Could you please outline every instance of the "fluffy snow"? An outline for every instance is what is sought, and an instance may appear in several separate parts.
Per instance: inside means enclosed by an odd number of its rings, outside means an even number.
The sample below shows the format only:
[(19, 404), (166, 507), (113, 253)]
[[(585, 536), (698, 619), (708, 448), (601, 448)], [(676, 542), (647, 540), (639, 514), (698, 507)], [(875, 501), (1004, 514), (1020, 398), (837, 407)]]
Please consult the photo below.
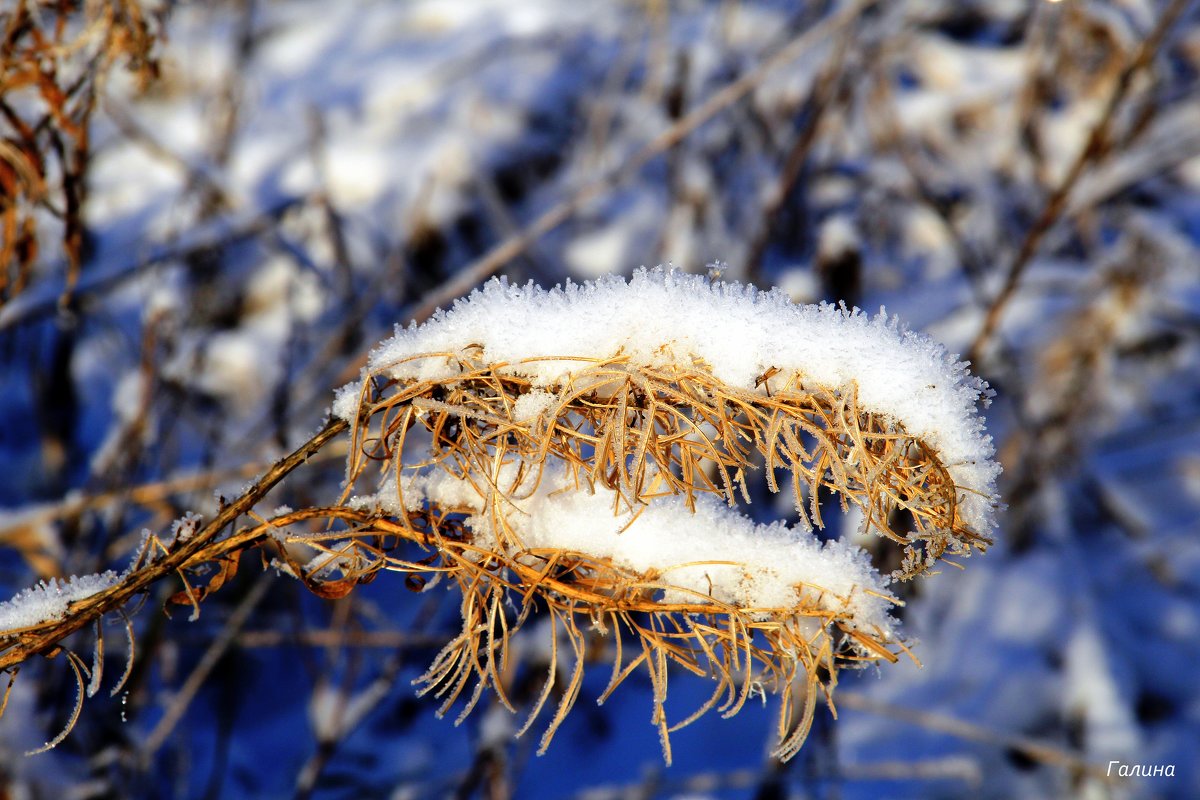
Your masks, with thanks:
[[(905, 329), (882, 312), (876, 316), (827, 304), (797, 306), (780, 290), (765, 292), (738, 283), (710, 283), (705, 277), (660, 269), (638, 269), (628, 281), (616, 276), (545, 290), (531, 283), (521, 287), (496, 278), (423, 325), (400, 329), (371, 353), (367, 370), (401, 380), (446, 379), (460, 371), (454, 355), (423, 357), (429, 354), (454, 354), (472, 345), (482, 346), (482, 359), (547, 391), (566, 384), (574, 371), (588, 365), (577, 358), (598, 359), (626, 356), (633, 365), (656, 367), (702, 361), (723, 382), (755, 392), (759, 377), (772, 368), (801, 375), (805, 384), (840, 389), (856, 385), (861, 408), (891, 417), (935, 449), (962, 491), (960, 499), (963, 522), (985, 535), (994, 526), (995, 482), (999, 469), (975, 406), (991, 392), (935, 340)], [(349, 421), (356, 417), (359, 384), (349, 384), (338, 393), (333, 413)]]
[(513, 405), (513, 419), (519, 422), (536, 419), (546, 412), (557, 400), (557, 396), (544, 390), (534, 389), (520, 396)]
[(65, 580), (51, 579), (25, 590), (6, 602), (0, 604), (0, 631), (11, 631), (35, 626), (48, 621), (61, 619), (66, 615), (70, 603), (84, 599), (101, 592), (116, 584), (119, 576), (111, 570), (103, 573), (71, 577)]
[[(653, 577), (665, 587), (660, 599), (667, 603), (696, 604), (708, 596), (722, 603), (749, 610), (792, 609), (802, 602), (833, 613), (848, 613), (851, 626), (892, 639), (897, 624), (889, 615), (891, 593), (863, 550), (843, 541), (820, 542), (814, 535), (781, 522), (758, 525), (712, 496), (697, 496), (693, 514), (682, 497), (666, 497), (634, 512), (613, 513), (623, 504), (617, 492), (598, 486), (593, 491), (575, 490), (575, 480), (560, 469), (546, 469), (535, 492), (524, 498), (520, 489), (494, 510), (471, 484), (445, 472), (426, 472), (406, 480), (404, 503), (411, 510), (430, 500), (446, 509), (475, 513), (468, 519), (476, 545), (519, 555), (520, 550), (556, 549), (609, 559), (617, 566)], [(395, 484), (389, 484), (374, 498), (361, 498), (358, 503), (397, 511)], [(498, 535), (493, 520), (497, 509), (520, 542)], [(512, 472), (506, 469), (499, 482), (503, 486)]]

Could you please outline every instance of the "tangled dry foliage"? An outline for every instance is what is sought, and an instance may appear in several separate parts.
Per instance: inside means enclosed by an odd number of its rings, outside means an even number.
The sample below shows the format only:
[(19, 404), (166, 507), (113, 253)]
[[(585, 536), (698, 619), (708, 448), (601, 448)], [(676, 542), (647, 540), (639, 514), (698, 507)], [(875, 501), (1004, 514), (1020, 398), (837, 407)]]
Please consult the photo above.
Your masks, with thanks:
[[(892, 420), (859, 407), (853, 385), (840, 389), (806, 385), (803, 376), (769, 370), (752, 391), (723, 384), (700, 363), (651, 369), (623, 359), (565, 359), (579, 364), (549, 410), (527, 421), (513, 414), (518, 399), (532, 388), (529, 382), (469, 350), (421, 357), (456, 361), (460, 372), (449, 378), (403, 382), (372, 375), (364, 382), (354, 425), (335, 419), (306, 444), (280, 462), (206, 526), (165, 543), (152, 536), (116, 586), (73, 605), (66, 618), (6, 634), (0, 668), (12, 670), (30, 654), (58, 655), (65, 635), (93, 623), (99, 646), (92, 665), (66, 650), (80, 687), (73, 723), (85, 694), (96, 691), (103, 653), (100, 617), (115, 611), (154, 582), (175, 572), (184, 586), (170, 601), (195, 607), (236, 573), (241, 552), (258, 544), (320, 597), (340, 597), (386, 570), (403, 572), (417, 591), (433, 579), (449, 579), (461, 592), (462, 632), (441, 650), (418, 683), (440, 699), (443, 714), (470, 689), (461, 720), (490, 686), (511, 711), (503, 677), (512, 636), (534, 615), (547, 614), (553, 632), (549, 674), (521, 732), (530, 728), (558, 685), (558, 706), (542, 739), (543, 751), (580, 693), (584, 662), (601, 653), (612, 661), (612, 676), (602, 700), (641, 666), (653, 686), (655, 724), (669, 762), (669, 734), (713, 709), (732, 716), (754, 695), (780, 694), (778, 757), (788, 759), (800, 749), (811, 724), (818, 695), (832, 707), (839, 668), (896, 659), (908, 648), (886, 632), (870, 629), (854, 618), (847, 599), (807, 585), (795, 608), (744, 608), (672, 584), (670, 571), (639, 573), (590, 553), (525, 548), (504, 512), (536, 489), (547, 469), (563, 467), (580, 492), (603, 486), (617, 493), (615, 513), (637, 512), (663, 496), (717, 495), (733, 506), (748, 500), (747, 471), (762, 467), (772, 492), (790, 485), (804, 527), (823, 526), (821, 493), (836, 493), (843, 509), (859, 505), (869, 528), (905, 547), (901, 580), (919, 575), (943, 557), (985, 548), (990, 541), (959, 518), (960, 491), (933, 450)], [(260, 518), (251, 508), (272, 486), (348, 428), (351, 439), (347, 486), (337, 504)], [(682, 721), (669, 724), (664, 706), (671, 662), (716, 682), (710, 699)], [(403, 498), (406, 477), (438, 470), (475, 489), (462, 505)], [(351, 494), (381, 480), (401, 494), (382, 511), (364, 508)], [(326, 554), (302, 566), (287, 546), (298, 541)], [(482, 536), (472, 521), (480, 506), (486, 509), (494, 536)], [(557, 674), (560, 649), (575, 663), (565, 687)], [(207, 585), (193, 587), (187, 576), (203, 563), (211, 566)], [(256, 522), (221, 539), (220, 532), (244, 513)], [(423, 558), (405, 552), (405, 543), (425, 550)], [(908, 531), (894, 525), (898, 518), (912, 519)], [(791, 687), (804, 687), (797, 709)], [(312, 531), (311, 521), (325, 521), (324, 530)]]
[(102, 84), (111, 68), (123, 63), (143, 89), (158, 75), (154, 52), (158, 26), (148, 17), (139, 0), (87, 0), (83, 2), (16, 0), (11, 10), (0, 12), (0, 306), (20, 294), (32, 279), (47, 218), (61, 231), (61, 245), (68, 269), (62, 303), (68, 302), (84, 262), (85, 236), (83, 209), (86, 198), (86, 175), (90, 154), (90, 124)]
[[(805, 385), (802, 375), (763, 374), (756, 392), (721, 383), (702, 364), (645, 369), (622, 359), (562, 359), (579, 363), (548, 412), (526, 421), (513, 415), (517, 400), (533, 388), (504, 364), (486, 364), (470, 351), (420, 357), (457, 361), (458, 373), (446, 379), (410, 382), (376, 379), (364, 381), (343, 506), (354, 488), (374, 472), (395, 473), (399, 508), (415, 506), (403, 497), (406, 471), (438, 469), (471, 486), (490, 516), (494, 536), (479, 541), (464, 520), (479, 504), (422, 508), (397, 530), (359, 530), (355, 541), (334, 553), (347, 576), (368, 576), (377, 568), (443, 573), (462, 590), (463, 631), (438, 656), (420, 682), (449, 708), (475, 679), (465, 716), (489, 684), (509, 708), (501, 676), (509, 639), (537, 606), (550, 613), (558, 649), (560, 628), (576, 664), (541, 744), (544, 749), (579, 694), (588, 625), (609, 635), (613, 669), (607, 695), (639, 666), (644, 666), (654, 688), (653, 723), (659, 728), (666, 758), (670, 761), (669, 733), (715, 707), (733, 715), (755, 691), (781, 694), (779, 758), (791, 758), (805, 740), (819, 693), (831, 704), (838, 667), (896, 658), (904, 646), (880, 631), (863, 630), (841, 600), (841, 610), (831, 611), (825, 589), (816, 587), (794, 608), (739, 608), (701, 594), (680, 603), (669, 573), (638, 574), (592, 554), (525, 548), (504, 513), (536, 490), (549, 464), (565, 466), (578, 492), (601, 486), (616, 492), (614, 514), (637, 513), (662, 496), (681, 494), (692, 508), (698, 494), (714, 494), (731, 504), (749, 500), (745, 473), (761, 465), (771, 491), (780, 491), (777, 469), (787, 473), (803, 526), (822, 526), (821, 491), (836, 493), (843, 510), (859, 505), (869, 528), (904, 546), (902, 580), (922, 573), (944, 556), (986, 547), (989, 541), (958, 518), (958, 488), (932, 449), (890, 419), (858, 407), (855, 391)], [(709, 702), (672, 727), (665, 716), (668, 662), (717, 682)], [(361, 536), (393, 533), (435, 548), (433, 563), (416, 565), (361, 546)], [(406, 461), (405, 450), (415, 427), (426, 434), (414, 440), (433, 444), (430, 457)], [(555, 686), (557, 655), (524, 731), (529, 728)], [(799, 677), (806, 685), (802, 710), (791, 709), (787, 690)], [(912, 530), (895, 530), (896, 511), (908, 512)], [(509, 598), (520, 598), (519, 613), (510, 620), (503, 609)], [(626, 661), (625, 633), (636, 641)]]

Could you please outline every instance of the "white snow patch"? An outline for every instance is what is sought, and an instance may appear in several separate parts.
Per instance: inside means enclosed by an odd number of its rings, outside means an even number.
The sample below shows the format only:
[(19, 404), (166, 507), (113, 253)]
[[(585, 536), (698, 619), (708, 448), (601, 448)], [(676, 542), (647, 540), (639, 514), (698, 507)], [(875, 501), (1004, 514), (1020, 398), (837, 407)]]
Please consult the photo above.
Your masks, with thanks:
[(569, 269), (575, 274), (585, 276), (601, 276), (610, 273), (622, 262), (629, 247), (632, 232), (627, 226), (613, 224), (598, 229), (589, 233), (577, 235), (566, 245), (563, 257)]
[(345, 692), (340, 688), (325, 681), (321, 681), (313, 689), (308, 707), (309, 719), (315, 738), (322, 742), (332, 741), (337, 738), (341, 730), (347, 700)]
[(112, 570), (103, 573), (69, 577), (66, 581), (52, 578), (22, 592), (0, 605), (0, 631), (8, 631), (36, 626), (44, 622), (62, 619), (67, 613), (69, 604), (97, 594), (116, 584), (119, 576)]
[(777, 290), (782, 292), (794, 302), (799, 303), (809, 303), (819, 298), (822, 292), (818, 279), (812, 270), (806, 266), (797, 266), (786, 270), (779, 276)]
[(330, 191), (333, 199), (340, 207), (358, 209), (375, 200), (389, 185), (390, 165), (384, 154), (371, 147), (359, 146), (336, 148), (328, 152)]
[(1092, 755), (1107, 758), (1133, 758), (1140, 750), (1138, 729), (1126, 695), (1113, 673), (1110, 654), (1101, 638), (1101, 633), (1089, 624), (1085, 624), (1071, 636), (1065, 651), (1064, 701), (1067, 709), (1082, 716), (1087, 725), (1086, 736), (1087, 750)]
[(834, 259), (849, 253), (853, 253), (861, 249), (860, 236), (852, 220), (847, 215), (836, 215), (824, 222), (820, 228), (818, 238), (818, 254), (821, 259)]
[[(473, 344), (482, 346), (482, 359), (549, 391), (566, 384), (585, 363), (575, 359), (626, 356), (633, 365), (655, 367), (702, 362), (723, 382), (757, 392), (756, 379), (770, 368), (801, 375), (805, 383), (838, 389), (856, 386), (860, 407), (890, 417), (935, 449), (962, 492), (959, 501), (963, 522), (984, 535), (994, 527), (995, 481), (1001, 468), (992, 460), (993, 446), (975, 406), (991, 394), (987, 386), (931, 338), (902, 328), (896, 320), (825, 304), (797, 306), (780, 290), (766, 292), (735, 283), (711, 283), (703, 277), (659, 269), (638, 269), (629, 281), (613, 276), (549, 290), (495, 279), (422, 325), (399, 330), (370, 354), (367, 370), (403, 381), (450, 378), (461, 371), (456, 357), (427, 357), (431, 353), (456, 353)], [(335, 415), (354, 421), (360, 383), (341, 388), (334, 403)]]
[[(891, 594), (862, 549), (841, 541), (820, 542), (814, 535), (779, 522), (760, 526), (710, 495), (696, 497), (694, 514), (681, 496), (660, 499), (634, 513), (627, 510), (614, 514), (623, 504), (616, 491), (597, 486), (593, 492), (575, 489), (575, 480), (560, 469), (547, 467), (535, 492), (518, 487), (511, 494), (515, 501), (497, 509), (520, 541), (518, 547), (497, 536), (493, 514), (472, 484), (441, 471), (421, 473), (405, 482), (405, 505), (412, 510), (427, 501), (462, 512), (474, 512), (468, 521), (474, 532), (474, 543), (480, 547), (511, 550), (507, 554), (518, 557), (522, 550), (558, 549), (599, 557), (637, 573), (658, 575), (664, 587), (662, 602), (700, 605), (708, 598), (742, 609), (767, 611), (793, 609), (802, 602), (833, 612), (848, 612), (851, 625), (891, 639), (897, 626), (889, 614)], [(382, 508), (394, 496), (394, 485), (384, 487), (377, 500)], [(507, 464), (497, 485), (509, 486), (516, 471)]]
[(514, 421), (523, 422), (538, 418), (553, 406), (559, 398), (555, 395), (540, 389), (534, 389), (520, 396), (514, 404), (512, 414)]
[(494, 704), (489, 707), (482, 720), (479, 733), (479, 745), (481, 749), (492, 749), (501, 747), (514, 738), (515, 728), (512, 715), (501, 705)]

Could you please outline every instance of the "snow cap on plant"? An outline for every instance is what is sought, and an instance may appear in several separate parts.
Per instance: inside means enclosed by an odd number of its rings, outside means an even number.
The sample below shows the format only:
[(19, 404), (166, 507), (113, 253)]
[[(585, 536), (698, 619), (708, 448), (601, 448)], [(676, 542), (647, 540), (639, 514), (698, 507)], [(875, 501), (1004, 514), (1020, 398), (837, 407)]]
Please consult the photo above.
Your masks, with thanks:
[[(771, 690), (782, 696), (779, 755), (790, 758), (804, 741), (818, 693), (830, 701), (838, 667), (895, 658), (906, 649), (887, 610), (896, 601), (863, 552), (843, 542), (820, 543), (812, 529), (823, 526), (822, 491), (861, 509), (864, 528), (902, 545), (904, 556), (896, 579), (913, 578), (946, 556), (965, 556), (991, 542), (998, 468), (975, 406), (990, 391), (937, 343), (888, 319), (830, 305), (796, 306), (784, 294), (657, 269), (548, 290), (494, 280), (423, 325), (402, 329), (372, 352), (362, 379), (340, 390), (333, 411), (354, 428), (345, 502), (400, 521), (387, 530), (434, 548), (434, 556), (415, 564), (369, 551), (362, 563), (447, 574), (462, 591), (463, 632), (438, 655), (421, 682), (449, 707), (473, 684), (465, 715), (488, 685), (509, 705), (501, 675), (510, 639), (531, 613), (547, 613), (576, 664), (543, 741), (545, 746), (580, 692), (587, 628), (606, 632), (614, 668), (607, 694), (641, 666), (654, 686), (654, 713), (669, 760), (669, 732), (714, 707), (734, 714), (754, 691)], [(664, 712), (669, 661), (716, 680), (713, 696), (694, 714), (672, 727)], [(760, 469), (770, 490), (792, 493), (799, 524), (756, 525), (736, 510), (749, 500), (748, 479)], [(550, 696), (557, 656), (526, 729)], [(804, 682), (803, 709), (790, 708), (790, 685)]]

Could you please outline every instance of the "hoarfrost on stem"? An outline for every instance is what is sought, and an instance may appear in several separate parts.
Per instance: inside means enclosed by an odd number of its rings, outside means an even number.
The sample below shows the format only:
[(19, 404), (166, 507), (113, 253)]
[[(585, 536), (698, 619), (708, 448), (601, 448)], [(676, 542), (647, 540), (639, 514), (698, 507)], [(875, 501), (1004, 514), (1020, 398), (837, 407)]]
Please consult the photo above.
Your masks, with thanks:
[(115, 585), (119, 577), (117, 573), (111, 570), (104, 573), (70, 577), (64, 580), (52, 578), (22, 592), (0, 605), (0, 632), (32, 627), (50, 621), (64, 618), (68, 610), (69, 604), (97, 594)]

